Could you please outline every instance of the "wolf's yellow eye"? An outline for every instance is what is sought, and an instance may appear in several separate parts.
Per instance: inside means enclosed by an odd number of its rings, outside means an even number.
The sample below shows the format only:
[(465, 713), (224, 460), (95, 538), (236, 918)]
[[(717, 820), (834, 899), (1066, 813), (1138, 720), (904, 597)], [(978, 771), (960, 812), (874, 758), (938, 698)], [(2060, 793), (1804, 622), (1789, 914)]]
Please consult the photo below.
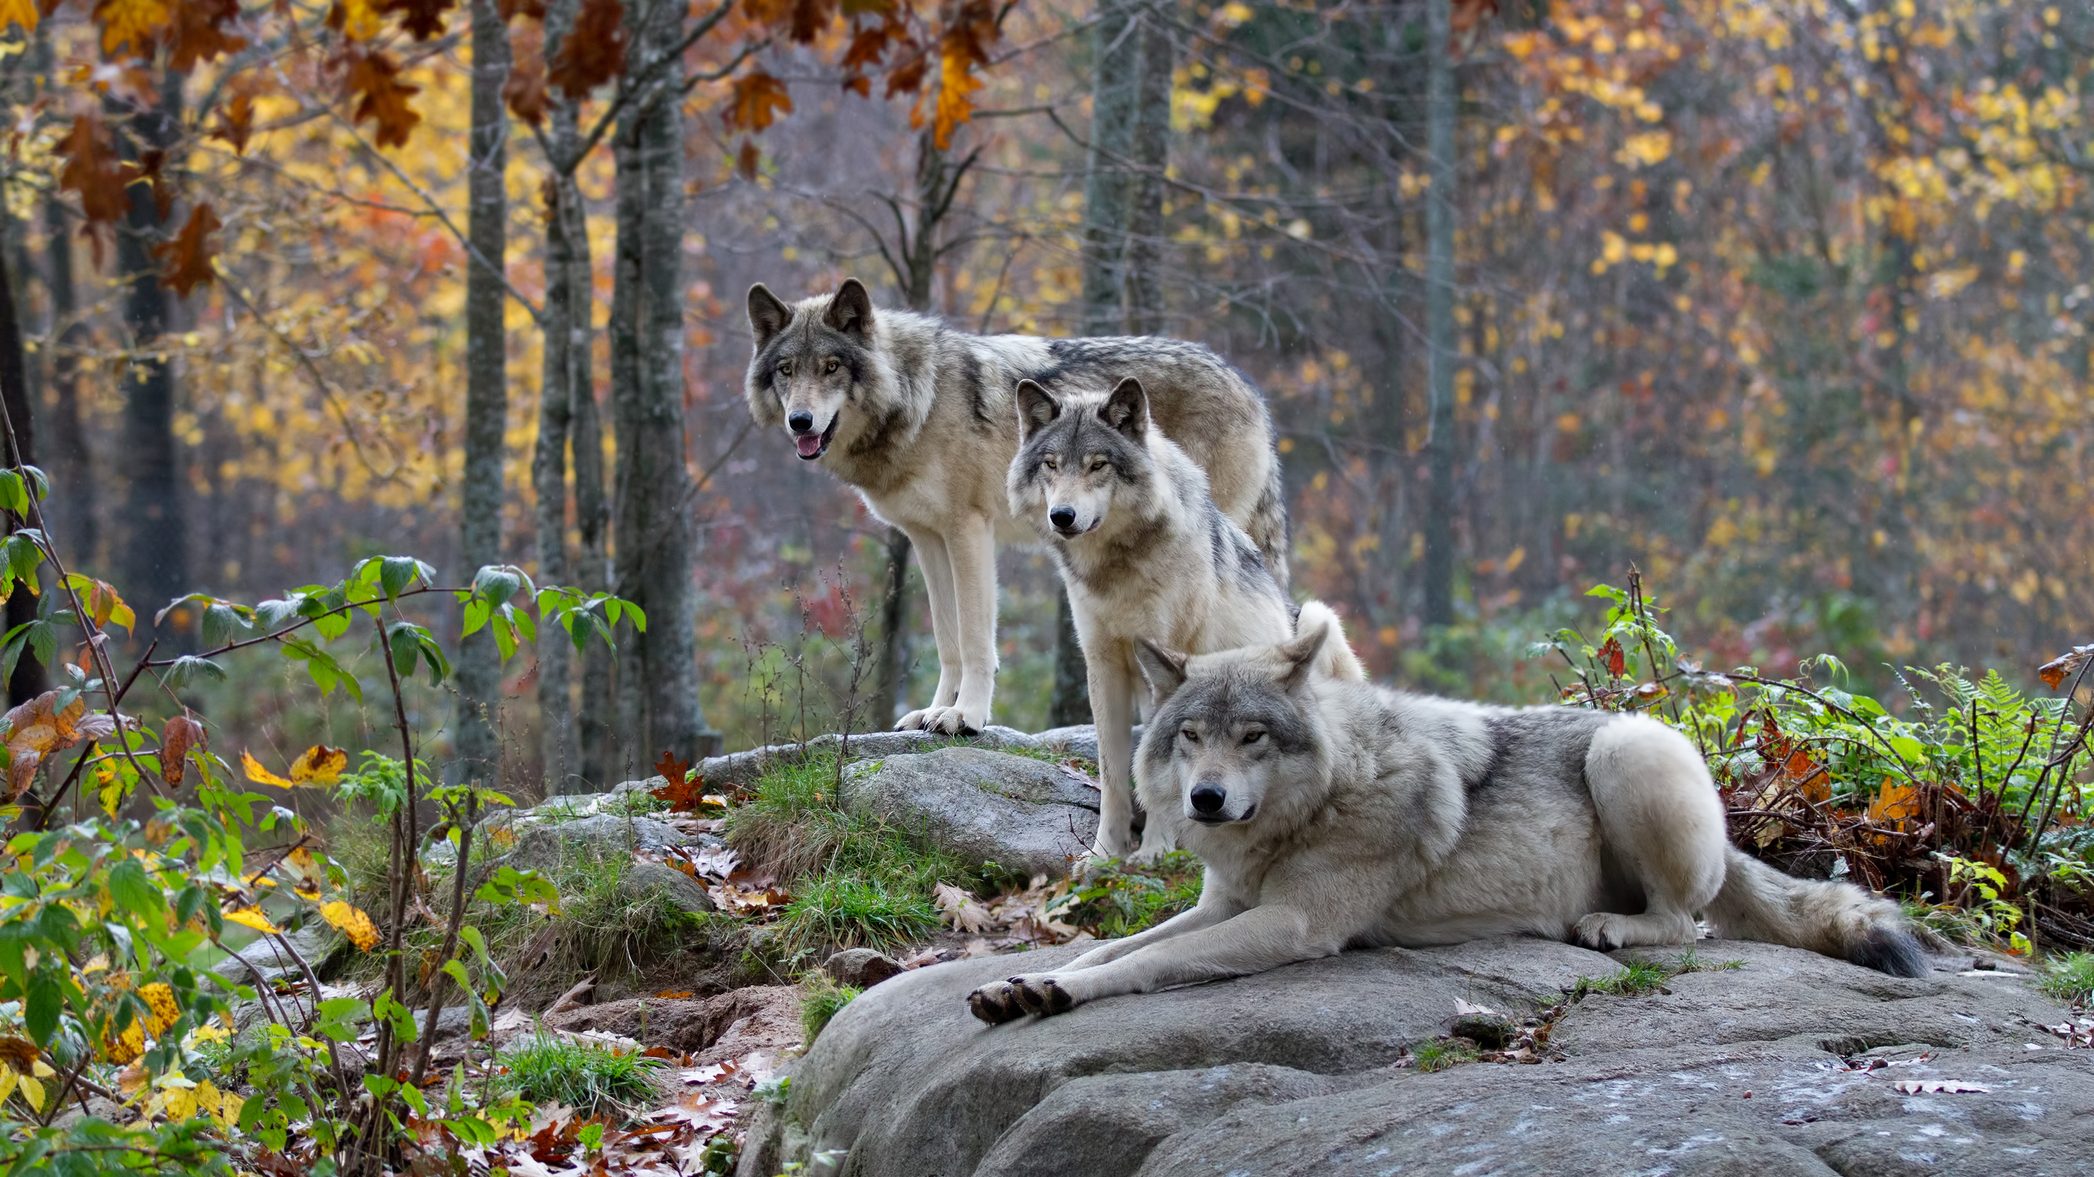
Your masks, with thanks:
[(1100, 457), (1089, 460), (1088, 467), (1089, 472), (1094, 473), (1102, 471), (1108, 464), (1105, 458)]
[(840, 365), (840, 361), (832, 357), (825, 362), (824, 369), (824, 374), (832, 374), (836, 372)]
[(1042, 465), (1049, 470), (1059, 470), (1059, 460), (1057, 456), (1053, 455), (1048, 455), (1042, 459)]
[(1251, 745), (1259, 743), (1266, 735), (1265, 731), (1258, 729), (1252, 729), (1244, 733), (1242, 740), (1243, 745)]
[(1180, 736), (1186, 742), (1192, 744), (1198, 744), (1200, 741), (1198, 733), (1190, 727), (1181, 729)]
[(792, 373), (792, 365), (791, 361), (783, 361), (778, 364), (777, 369), (778, 374), (783, 377), (790, 377)]

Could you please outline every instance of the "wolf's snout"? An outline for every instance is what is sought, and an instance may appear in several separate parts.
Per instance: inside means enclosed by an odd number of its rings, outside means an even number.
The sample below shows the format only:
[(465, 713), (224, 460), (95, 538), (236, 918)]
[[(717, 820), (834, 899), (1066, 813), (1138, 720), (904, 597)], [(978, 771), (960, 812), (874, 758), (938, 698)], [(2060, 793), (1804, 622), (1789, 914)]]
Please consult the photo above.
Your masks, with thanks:
[(813, 431), (814, 425), (814, 417), (811, 411), (803, 409), (792, 412), (789, 416), (787, 422), (789, 428), (796, 433), (808, 433)]
[(1048, 513), (1050, 523), (1058, 530), (1065, 532), (1072, 530), (1076, 524), (1077, 513), (1074, 507), (1066, 505), (1059, 505), (1051, 508)]
[(1225, 805), (1227, 799), (1225, 790), (1217, 784), (1202, 782), (1191, 791), (1189, 800), (1197, 815), (1208, 816), (1219, 814)]

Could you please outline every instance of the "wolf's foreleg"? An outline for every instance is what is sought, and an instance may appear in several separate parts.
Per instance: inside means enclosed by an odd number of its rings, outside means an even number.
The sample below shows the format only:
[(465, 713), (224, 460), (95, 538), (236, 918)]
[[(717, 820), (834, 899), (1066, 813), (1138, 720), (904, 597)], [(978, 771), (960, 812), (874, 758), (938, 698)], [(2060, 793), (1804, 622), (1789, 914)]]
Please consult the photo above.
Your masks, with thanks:
[(1286, 964), (1336, 954), (1350, 937), (1341, 922), (1294, 905), (1270, 904), (1252, 908), (1218, 924), (1144, 946), (1108, 963), (1074, 970), (1022, 975), (975, 989), (967, 999), (974, 1015), (992, 1024), (1012, 1019), (1025, 1013), (1055, 1014), (1103, 997), (1151, 992), (1169, 987), (1259, 973)]
[(956, 607), (953, 571), (945, 539), (934, 530), (905, 528), (924, 576), (940, 670), (938, 682), (930, 706), (908, 712), (896, 725), (896, 730), (920, 730), (929, 726), (932, 719), (953, 706), (961, 684), (960, 629)]
[(988, 726), (997, 660), (995, 645), (996, 615), (996, 576), (993, 522), (986, 515), (962, 516), (945, 538), (951, 568), (958, 633), (960, 672), (957, 695), (950, 709), (928, 721), (926, 726), (950, 734), (967, 734)]
[(1098, 642), (1099, 649), (1086, 648), (1087, 687), (1097, 734), (1101, 772), (1100, 817), (1097, 834), (1090, 852), (1094, 857), (1109, 858), (1129, 856), (1137, 847), (1133, 836), (1132, 735), (1132, 699), (1134, 684), (1112, 643)]

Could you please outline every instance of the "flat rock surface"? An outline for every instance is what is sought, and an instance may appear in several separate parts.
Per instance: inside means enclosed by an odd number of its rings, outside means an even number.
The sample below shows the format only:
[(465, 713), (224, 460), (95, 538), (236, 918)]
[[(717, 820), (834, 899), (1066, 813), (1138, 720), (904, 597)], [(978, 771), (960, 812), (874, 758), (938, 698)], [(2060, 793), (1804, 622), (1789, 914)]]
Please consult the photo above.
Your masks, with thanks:
[[(1247, 978), (1095, 1003), (1061, 1016), (987, 1027), (966, 1013), (964, 993), (982, 982), (1070, 958), (1074, 948), (932, 966), (880, 984), (843, 1010), (794, 1068), (786, 1101), (755, 1115), (740, 1170), (744, 1177), (770, 1177), (790, 1161), (860, 1177), (1050, 1176), (1271, 1177), (1414, 1173), (1485, 1174), (2094, 1174), (2094, 1052), (2070, 1049), (2043, 1028), (2068, 1016), (2018, 975), (1941, 970), (1922, 980), (1899, 980), (1795, 949), (1715, 940), (1695, 946), (1704, 969), (1672, 977), (1665, 991), (1632, 998), (1590, 994), (1563, 1012), (1551, 1033), (1552, 1062), (1473, 1063), (1425, 1074), (1404, 1065), (1405, 1047), (1445, 1034), (1462, 1001), (1525, 1017), (1583, 977), (1608, 978), (1637, 952), (1607, 956), (1552, 941), (1498, 939), (1439, 949), (1356, 951)], [(1677, 962), (1681, 953), (1644, 951), (1648, 959)]]

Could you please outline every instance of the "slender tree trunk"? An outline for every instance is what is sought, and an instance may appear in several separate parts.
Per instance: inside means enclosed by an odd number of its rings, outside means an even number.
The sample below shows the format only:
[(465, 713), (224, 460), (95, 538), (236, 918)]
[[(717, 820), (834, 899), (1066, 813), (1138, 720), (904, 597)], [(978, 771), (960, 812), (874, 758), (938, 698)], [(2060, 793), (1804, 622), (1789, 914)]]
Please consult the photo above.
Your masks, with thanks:
[[(14, 467), (35, 464), (33, 420), (27, 382), (27, 367), (13, 269), (8, 260), (9, 249), (0, 249), (0, 401), (4, 401), (8, 428), (7, 445), (0, 446), (0, 465)], [(5, 687), (10, 704), (19, 704), (48, 690), (48, 674), (32, 653), (24, 651)], [(10, 595), (4, 608), (7, 629), (36, 619), (37, 599), (33, 593), (19, 589)], [(26, 524), (26, 520), (9, 512), (4, 515), (5, 528), (10, 532)]]
[[(496, 0), (471, 0), (472, 68), (468, 172), (468, 238), (475, 253), (467, 272), (467, 377), (461, 545), (467, 575), (500, 559), (506, 395), (505, 266), (507, 204), (504, 183), (507, 129), (502, 93), (509, 69), (509, 45)], [(461, 641), (458, 659), (457, 779), (497, 780), (500, 755), (493, 719), (499, 700), (501, 668), (491, 632), (485, 630)]]
[(1424, 614), (1428, 624), (1447, 624), (1453, 620), (1452, 586), (1455, 557), (1453, 528), (1454, 434), (1453, 377), (1455, 368), (1453, 218), (1456, 179), (1455, 136), (1456, 102), (1450, 0), (1428, 0), (1427, 113), (1431, 182), (1426, 206), (1427, 240), (1426, 288), (1430, 434), (1428, 444), (1429, 486), (1424, 555)]
[[(667, 750), (686, 760), (717, 752), (720, 736), (706, 724), (698, 695), (691, 480), (685, 461), (681, 256), (684, 242), (682, 121), (679, 71), (666, 70), (629, 107), (618, 129), (618, 287), (614, 301), (614, 401), (617, 450), (616, 573), (620, 594), (638, 602), (647, 613), (648, 631), (620, 672), (620, 702), (634, 709), (646, 761)], [(642, 70), (672, 51), (681, 38), (686, 13), (678, 4), (658, 3), (644, 10), (630, 39), (629, 69)], [(622, 346), (630, 352), (622, 366), (615, 354)], [(617, 380), (619, 366), (631, 374), (624, 383)]]
[[(167, 234), (150, 184), (131, 185), (127, 218), (116, 234), (118, 268), (124, 291), (123, 308), (131, 343), (121, 433), (127, 484), (122, 545), (116, 555), (123, 593), (132, 600), (165, 603), (191, 589), (186, 526), (187, 491), (182, 478), (174, 425), (176, 389), (171, 363), (160, 353), (173, 305), (151, 251)], [(164, 175), (177, 169), (171, 155), (178, 137), (182, 104), (181, 75), (163, 73), (157, 105), (131, 110), (124, 142), (133, 160), (157, 153)]]
[(1132, 126), (1128, 137), (1129, 159), (1136, 171), (1129, 181), (1129, 204), (1123, 258), (1125, 281), (1124, 330), (1134, 334), (1154, 334), (1164, 330), (1164, 313), (1162, 248), (1165, 241), (1164, 202), (1173, 73), (1177, 55), (1176, 41), (1164, 15), (1163, 0), (1156, 0), (1144, 9), (1138, 23), (1140, 40)]
[[(568, 455), (576, 401), (594, 397), (588, 374), (590, 322), (585, 211), (570, 169), (579, 146), (577, 103), (555, 87), (549, 92), (551, 176), (547, 184), (546, 288), (539, 425), (531, 469), (536, 500), (536, 543), (541, 583), (580, 584), (567, 549)], [(579, 727), (573, 694), (573, 646), (555, 637), (537, 645), (541, 763), (548, 794), (582, 790), (576, 757)], [(545, 15), (545, 55), (556, 55), (575, 21), (579, 0), (551, 0)]]
[(76, 321), (78, 306), (72, 255), (72, 226), (62, 201), (53, 193), (43, 203), (49, 321), (45, 349), (48, 361), (46, 381), (51, 466), (49, 471), (58, 492), (46, 513), (64, 521), (65, 538), (75, 559), (90, 568), (100, 567), (99, 516), (96, 507), (98, 485), (78, 404), (78, 357), (86, 342), (87, 331)]

